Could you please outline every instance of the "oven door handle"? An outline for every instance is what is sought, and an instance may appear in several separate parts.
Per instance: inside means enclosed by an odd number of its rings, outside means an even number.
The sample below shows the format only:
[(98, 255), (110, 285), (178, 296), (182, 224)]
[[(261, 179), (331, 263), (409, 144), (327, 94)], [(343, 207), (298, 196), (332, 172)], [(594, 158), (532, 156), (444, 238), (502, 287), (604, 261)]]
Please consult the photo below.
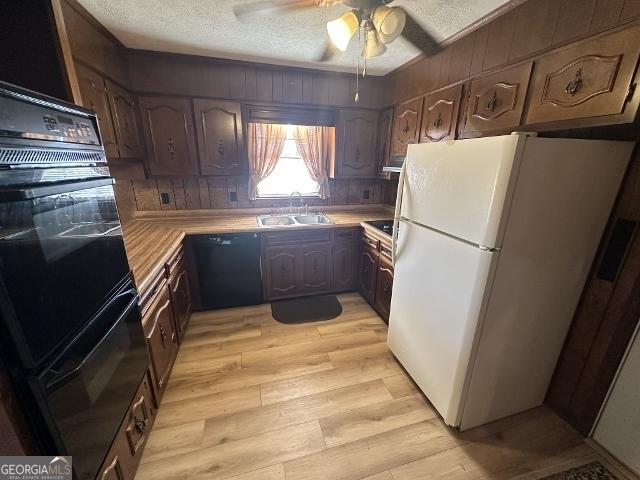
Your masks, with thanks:
[(138, 302), (137, 291), (133, 288), (118, 294), (116, 298), (130, 294), (134, 294), (134, 298), (130, 302), (125, 309), (107, 332), (93, 348), (72, 368), (64, 372), (57, 372), (51, 369), (51, 370), (55, 375), (46, 385), (47, 390), (54, 387), (79, 371), (93, 355), (111, 336), (122, 320), (127, 317), (132, 310), (138, 306)]
[(25, 200), (54, 195), (92, 188), (115, 184), (113, 178), (103, 178), (101, 179), (64, 183), (60, 183), (49, 185), (15, 189), (0, 190), (0, 201), (14, 201)]

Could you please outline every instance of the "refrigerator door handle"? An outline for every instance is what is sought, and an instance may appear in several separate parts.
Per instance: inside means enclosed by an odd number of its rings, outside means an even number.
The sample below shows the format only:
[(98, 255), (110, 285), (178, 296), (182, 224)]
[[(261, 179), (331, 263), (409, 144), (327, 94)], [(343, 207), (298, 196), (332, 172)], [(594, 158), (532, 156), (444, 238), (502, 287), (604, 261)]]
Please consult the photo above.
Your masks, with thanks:
[(392, 248), (391, 254), (392, 264), (395, 268), (397, 249), (396, 251), (397, 246), (398, 226), (400, 218), (403, 196), (404, 184), (406, 173), (406, 169), (407, 163), (406, 158), (402, 165), (399, 177), (397, 195), (394, 217), (392, 236)]

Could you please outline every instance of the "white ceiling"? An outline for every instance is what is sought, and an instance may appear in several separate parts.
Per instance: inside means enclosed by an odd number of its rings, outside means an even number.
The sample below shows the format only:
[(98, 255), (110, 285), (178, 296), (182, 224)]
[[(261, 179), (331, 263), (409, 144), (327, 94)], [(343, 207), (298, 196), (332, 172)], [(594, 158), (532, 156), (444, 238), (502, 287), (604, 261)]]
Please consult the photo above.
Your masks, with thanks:
[[(347, 52), (341, 53), (328, 63), (318, 63), (313, 60), (323, 50), (327, 21), (337, 17), (348, 8), (342, 5), (290, 12), (276, 16), (256, 16), (245, 23), (240, 23), (233, 14), (231, 6), (251, 0), (80, 0), (78, 1), (125, 45), (130, 48), (197, 55), (350, 72), (354, 70), (359, 51), (356, 41), (352, 41)], [(437, 40), (445, 40), (509, 0), (395, 0), (393, 5), (404, 6)], [(384, 75), (418, 55), (419, 51), (401, 37), (389, 45), (386, 54), (369, 61), (368, 74)]]

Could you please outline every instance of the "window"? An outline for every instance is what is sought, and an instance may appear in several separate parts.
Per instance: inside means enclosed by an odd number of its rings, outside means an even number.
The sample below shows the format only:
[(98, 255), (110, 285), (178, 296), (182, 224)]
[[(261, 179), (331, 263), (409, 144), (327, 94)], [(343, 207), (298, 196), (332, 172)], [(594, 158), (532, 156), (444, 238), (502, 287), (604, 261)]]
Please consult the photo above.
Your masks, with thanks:
[(297, 149), (293, 133), (293, 126), (288, 124), (284, 147), (277, 164), (272, 173), (258, 184), (258, 197), (268, 197), (289, 196), (294, 192), (299, 192), (304, 196), (318, 196), (320, 184), (312, 179), (306, 166)]

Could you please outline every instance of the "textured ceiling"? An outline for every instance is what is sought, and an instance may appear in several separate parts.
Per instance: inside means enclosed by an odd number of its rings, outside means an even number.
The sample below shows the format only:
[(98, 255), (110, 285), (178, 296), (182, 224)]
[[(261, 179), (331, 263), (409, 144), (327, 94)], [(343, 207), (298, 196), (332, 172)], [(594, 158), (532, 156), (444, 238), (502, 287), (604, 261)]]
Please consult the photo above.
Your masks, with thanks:
[[(343, 4), (331, 7), (308, 9), (274, 16), (260, 15), (241, 23), (234, 17), (232, 6), (248, 0), (79, 0), (95, 17), (125, 45), (130, 48), (197, 55), (350, 72), (354, 70), (359, 51), (356, 41), (352, 41), (348, 50), (326, 63), (317, 63), (313, 61), (323, 49), (327, 21), (336, 18), (347, 9)], [(393, 5), (400, 5), (411, 11), (423, 26), (438, 40), (444, 40), (508, 1), (506, 0), (395, 0)], [(386, 54), (369, 61), (368, 74), (383, 75), (418, 55), (419, 51), (401, 37), (389, 45)]]

